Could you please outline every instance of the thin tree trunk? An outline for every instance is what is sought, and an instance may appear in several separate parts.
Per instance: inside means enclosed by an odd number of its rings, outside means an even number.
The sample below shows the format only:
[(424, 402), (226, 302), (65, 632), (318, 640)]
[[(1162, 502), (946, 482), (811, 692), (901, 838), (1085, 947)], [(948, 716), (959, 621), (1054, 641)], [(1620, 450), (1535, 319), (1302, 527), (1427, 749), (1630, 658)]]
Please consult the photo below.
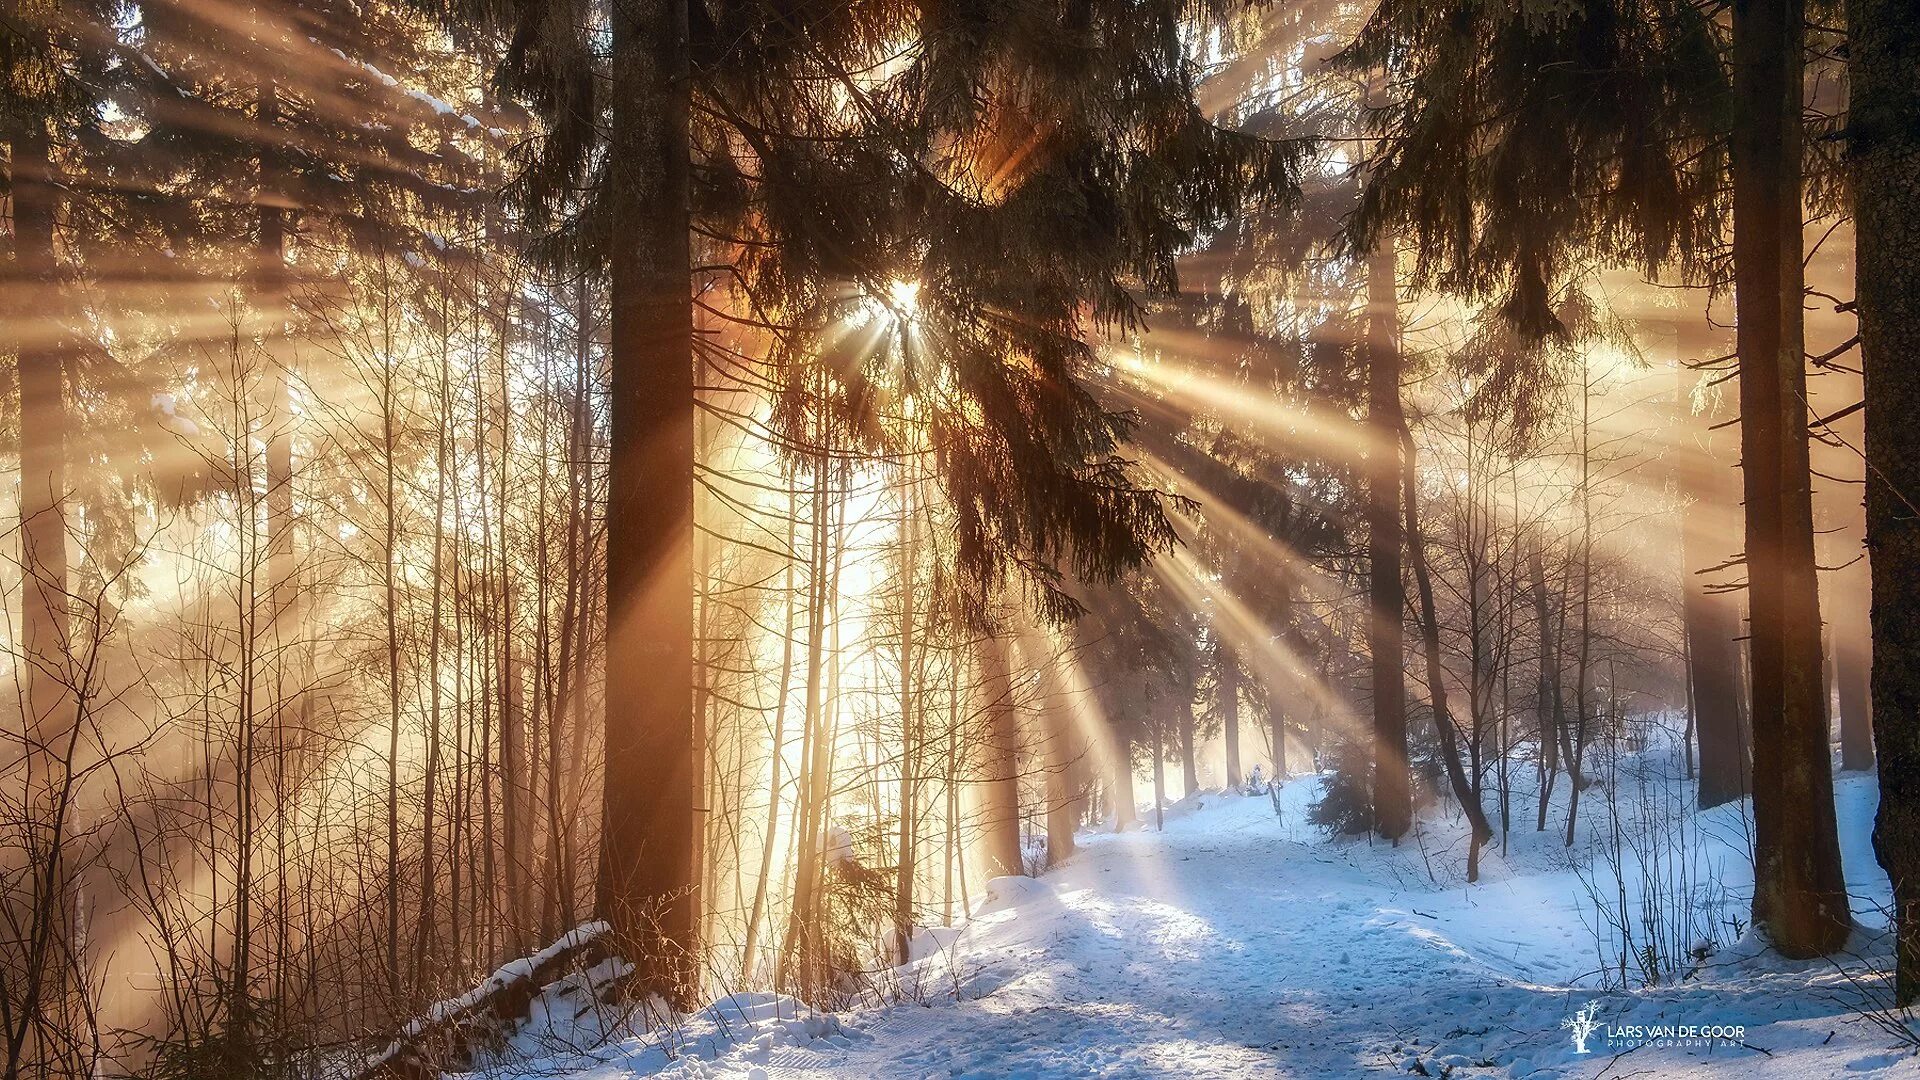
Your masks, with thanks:
[(918, 815), (919, 722), (916, 695), (919, 689), (915, 682), (916, 577), (918, 553), (918, 515), (913, 478), (903, 484), (901, 517), (900, 592), (902, 602), (900, 644), (900, 713), (902, 741), (899, 791), (898, 854), (895, 879), (894, 911), (895, 953), (899, 963), (908, 961), (913, 930), (916, 826)]
[(1542, 554), (1536, 542), (1529, 554), (1529, 568), (1538, 639), (1537, 684), (1535, 708), (1539, 729), (1539, 756), (1540, 782), (1538, 788), (1536, 831), (1544, 831), (1554, 782), (1557, 775), (1560, 730), (1563, 726), (1559, 639), (1551, 618)]
[(1414, 576), (1419, 607), (1419, 622), (1426, 665), (1430, 704), (1444, 764), (1453, 792), (1472, 826), (1467, 878), (1470, 883), (1477, 881), (1480, 849), (1494, 835), (1476, 790), (1462, 765), (1461, 751), (1446, 692), (1433, 593), (1419, 521), (1415, 448), (1409, 427), (1401, 428), (1406, 544)]
[(1585, 784), (1581, 761), (1588, 734), (1588, 712), (1592, 651), (1593, 548), (1591, 410), (1593, 392), (1591, 374), (1583, 374), (1580, 425), (1580, 477), (1578, 489), (1581, 525), (1580, 574), (1580, 626), (1575, 662), (1574, 715), (1570, 729), (1564, 724), (1561, 730), (1568, 736), (1563, 748), (1569, 777), (1569, 808), (1564, 837), (1565, 846), (1571, 847), (1575, 839), (1580, 800)]
[[(60, 282), (55, 233), (59, 189), (46, 132), (39, 121), (27, 121), (13, 138), (11, 163), (15, 272), (27, 293), (19, 298), (25, 310), (13, 313), (16, 330), (24, 330), (17, 351), (20, 430), (20, 535), (23, 581), (21, 640), (26, 667), (27, 730), (32, 734), (26, 773), (34, 779), (30, 797), (47, 800), (34, 810), (47, 814), (65, 785), (69, 765), (56, 749), (76, 721), (70, 684), (65, 449), (66, 428), (65, 381), (69, 330)], [(31, 1039), (44, 1003), (61, 993), (64, 978), (58, 958), (66, 949), (68, 874), (57, 822), (38, 822), (33, 883), (27, 895), (4, 898), (27, 950), (21, 977), (27, 988), (19, 1015), (7, 1017), (7, 1072), (36, 1055)]]
[(421, 842), (422, 848), (420, 906), (412, 967), (412, 992), (417, 998), (423, 989), (434, 933), (437, 882), (435, 821), (436, 789), (440, 767), (442, 717), (441, 664), (443, 635), (442, 630), (444, 600), (445, 548), (444, 511), (449, 471), (448, 450), (451, 410), (451, 379), (444, 341), (439, 361), (438, 386), (442, 414), (435, 449), (435, 476), (428, 663), (426, 672), (429, 698), (427, 758), (423, 780)]
[(499, 419), (495, 508), (500, 554), (496, 625), (499, 657), (500, 741), (502, 803), (501, 810), (507, 922), (505, 928), (509, 949), (516, 955), (528, 952), (532, 925), (528, 892), (532, 813), (527, 720), (521, 663), (516, 653), (517, 596), (515, 567), (518, 561), (511, 540), (508, 512), (511, 503), (508, 471), (514, 414), (509, 383), (512, 288), (497, 289), (495, 346)]
[[(272, 397), (265, 450), (268, 564), (271, 642), (274, 689), (271, 713), (275, 796), (274, 828), (276, 929), (275, 980), (279, 980), (287, 952), (288, 909), (286, 803), (289, 710), (299, 707), (290, 702), (286, 659), (292, 650), (297, 589), (293, 539), (291, 359), (286, 350), (288, 327), (288, 275), (285, 260), (286, 216), (275, 198), (280, 166), (275, 153), (262, 151), (258, 163), (259, 208), (255, 302), (263, 316)], [(269, 78), (260, 84), (256, 124), (264, 130), (278, 124), (279, 96), (276, 84)], [(236, 973), (248, 972), (247, 944), (237, 936)], [(285, 1008), (285, 998), (277, 981), (274, 996), (276, 1008)], [(236, 979), (236, 994), (246, 993), (245, 978)]]
[(742, 980), (751, 986), (754, 978), (759, 936), (771, 882), (782, 797), (781, 770), (786, 733), (785, 728), (793, 665), (795, 617), (799, 604), (795, 595), (796, 579), (793, 554), (796, 549), (798, 509), (797, 493), (790, 483), (788, 495), (787, 529), (785, 550), (789, 553), (785, 575), (785, 624), (782, 639), (782, 656), (771, 739), (769, 803), (759, 872), (743, 938)]

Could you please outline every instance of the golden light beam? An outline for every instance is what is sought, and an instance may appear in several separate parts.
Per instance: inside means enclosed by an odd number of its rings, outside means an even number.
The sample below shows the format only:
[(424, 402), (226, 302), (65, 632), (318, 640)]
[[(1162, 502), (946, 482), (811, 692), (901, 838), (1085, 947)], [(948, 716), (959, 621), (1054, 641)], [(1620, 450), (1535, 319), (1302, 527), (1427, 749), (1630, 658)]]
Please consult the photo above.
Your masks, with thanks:
[(1256, 675), (1267, 687), (1270, 695), (1289, 693), (1304, 696), (1320, 708), (1323, 716), (1352, 731), (1364, 730), (1360, 719), (1343, 697), (1311, 670), (1312, 666), (1227, 587), (1211, 578), (1184, 549), (1161, 554), (1149, 567), (1156, 578), (1197, 612), (1211, 612), (1214, 628), (1252, 663)]
[[(1233, 383), (1185, 362), (1161, 357), (1152, 361), (1115, 353), (1109, 356), (1114, 368), (1166, 397), (1211, 414), (1227, 425), (1245, 425), (1262, 435), (1267, 445), (1303, 448), (1327, 459), (1356, 464), (1364, 462), (1371, 450), (1383, 444), (1371, 429), (1361, 421), (1302, 403), (1281, 400), (1244, 385)], [(1150, 404), (1154, 399), (1141, 389), (1117, 378), (1108, 383), (1121, 393)]]

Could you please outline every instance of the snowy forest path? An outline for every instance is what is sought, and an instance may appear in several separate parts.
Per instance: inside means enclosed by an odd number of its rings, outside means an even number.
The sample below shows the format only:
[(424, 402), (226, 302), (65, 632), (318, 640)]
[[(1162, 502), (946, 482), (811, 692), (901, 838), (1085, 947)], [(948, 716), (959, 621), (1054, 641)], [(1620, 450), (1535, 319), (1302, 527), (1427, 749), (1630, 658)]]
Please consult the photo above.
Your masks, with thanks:
[[(1795, 1078), (1885, 1076), (1920, 1078), (1920, 1059), (1859, 1013), (1856, 976), (1823, 961), (1786, 962), (1739, 931), (1752, 880), (1746, 847), (1750, 818), (1734, 803), (1693, 818), (1701, 918), (1729, 922), (1728, 940), (1680, 983), (1604, 990), (1596, 924), (1617, 916), (1594, 906), (1623, 900), (1638, 920), (1640, 899), (1592, 892), (1596, 848), (1572, 859), (1558, 831), (1515, 826), (1504, 854), (1496, 840), (1476, 886), (1458, 880), (1468, 832), (1458, 814), (1430, 813), (1398, 848), (1363, 838), (1329, 841), (1307, 818), (1320, 784), (1297, 776), (1277, 799), (1202, 792), (1169, 808), (1165, 828), (1082, 835), (1074, 858), (1038, 879), (1004, 878), (974, 886), (974, 916), (958, 928), (923, 931), (914, 964), (884, 974), (879, 1003), (836, 1014), (814, 1014), (775, 994), (740, 994), (708, 1007), (694, 1039), (678, 1038), (671, 1054), (652, 1037), (549, 1061), (527, 1077), (611, 1080), (650, 1075), (757, 1080), (1055, 1080), (1059, 1078), (1304, 1078), (1378, 1076), (1553, 1078), (1740, 1076)], [(1887, 898), (1865, 839), (1878, 793), (1870, 777), (1844, 776), (1837, 786), (1856, 921), (1869, 926)], [(1688, 1025), (1738, 1027), (1739, 1037), (1673, 1041), (1634, 1035)], [(1583, 1055), (1564, 1022), (1583, 1013), (1603, 1026)], [(1691, 806), (1691, 787), (1672, 786), (1673, 805)]]
[[(1503, 1011), (1491, 999), (1515, 993), (1534, 997), (1546, 987), (1517, 988), (1433, 928), (1432, 885), (1403, 879), (1405, 863), (1373, 858), (1365, 840), (1349, 848), (1325, 845), (1290, 796), (1278, 821), (1265, 798), (1231, 799), (1209, 794), (1197, 801), (1232, 804), (1169, 820), (1167, 830), (1087, 837), (1081, 852), (1013, 906), (979, 915), (952, 952), (952, 964), (924, 983), (930, 1000), (960, 986), (960, 1003), (890, 1009), (857, 1028), (851, 1046), (795, 1048), (770, 1057), (773, 1077), (1076, 1077), (1080, 1076), (1313, 1077), (1404, 1072), (1408, 1059), (1429, 1057), (1441, 1037), (1475, 1033)], [(1542, 1041), (1556, 1047), (1566, 1041), (1555, 1031)]]

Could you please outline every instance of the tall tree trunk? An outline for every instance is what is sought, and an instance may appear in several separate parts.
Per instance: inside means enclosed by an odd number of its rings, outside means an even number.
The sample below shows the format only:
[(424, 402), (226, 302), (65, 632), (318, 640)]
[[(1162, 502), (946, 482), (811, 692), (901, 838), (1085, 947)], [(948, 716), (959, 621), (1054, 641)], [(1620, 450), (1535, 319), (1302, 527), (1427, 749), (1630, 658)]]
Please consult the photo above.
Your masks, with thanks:
[(1191, 795), (1199, 789), (1196, 753), (1196, 720), (1192, 689), (1187, 688), (1179, 711), (1180, 728), (1179, 732), (1182, 763), (1184, 791), (1182, 796)]
[(401, 538), (398, 517), (398, 485), (396, 457), (399, 438), (394, 370), (390, 365), (382, 369), (380, 391), (383, 522), (382, 564), (387, 675), (388, 737), (386, 768), (387, 835), (384, 891), (386, 898), (386, 957), (389, 993), (396, 1004), (402, 1003), (400, 948), (402, 933), (400, 908), (399, 765), (402, 707), (400, 616)]
[(919, 721), (916, 693), (920, 690), (915, 681), (916, 579), (918, 552), (918, 513), (914, 480), (909, 477), (903, 485), (902, 494), (899, 587), (902, 600), (899, 669), (900, 687), (901, 753), (898, 836), (894, 904), (895, 955), (901, 964), (909, 960), (913, 925), (918, 807), (921, 725)]
[(31, 118), (22, 123), (11, 148), (15, 295), (23, 309), (12, 314), (17, 345), (20, 434), (20, 538), (23, 578), (21, 643), (26, 664), (26, 727), (32, 738), (27, 770), (34, 811), (51, 819), (36, 822), (32, 887), (3, 899), (25, 953), (19, 975), (26, 988), (18, 1015), (9, 1016), (5, 1064), (8, 1073), (52, 1048), (35, 1046), (36, 1030), (48, 1019), (40, 1012), (65, 991), (65, 957), (70, 926), (62, 791), (70, 784), (70, 763), (56, 748), (69, 739), (76, 721), (70, 674), (65, 451), (65, 380), (69, 329), (56, 251), (55, 231), (59, 192), (49, 142), (42, 122)]
[(1226, 755), (1227, 785), (1237, 791), (1244, 785), (1240, 756), (1238, 712), (1239, 714), (1240, 676), (1239, 663), (1235, 650), (1222, 640), (1216, 647), (1216, 673), (1217, 707), (1221, 712)]
[(626, 942), (638, 989), (690, 1000), (697, 957), (698, 869), (693, 865), (696, 779), (692, 706), (694, 387), (690, 228), (690, 87), (687, 0), (636, 0), (612, 7), (612, 95), (607, 199), (612, 232), (610, 433), (607, 520), (607, 635), (603, 813), (596, 908)]
[(1745, 479), (1754, 774), (1768, 779), (1754, 790), (1756, 881), (1752, 916), (1785, 956), (1806, 957), (1830, 953), (1845, 943), (1850, 920), (1840, 863), (1829, 760), (1827, 710), (1823, 696), (1805, 392), (1803, 321), (1801, 150), (1804, 0), (1736, 0), (1733, 9), (1733, 78), (1738, 101), (1731, 143), (1743, 464)]
[(1591, 417), (1593, 382), (1590, 374), (1583, 374), (1580, 422), (1580, 477), (1578, 487), (1581, 529), (1579, 568), (1580, 582), (1580, 618), (1578, 643), (1575, 656), (1574, 712), (1571, 725), (1562, 725), (1562, 731), (1566, 738), (1563, 748), (1569, 779), (1569, 809), (1564, 836), (1565, 846), (1574, 845), (1581, 794), (1586, 786), (1581, 759), (1588, 736), (1588, 703), (1594, 634), (1592, 622), (1594, 537), (1593, 532)]
[(982, 749), (983, 759), (981, 860), (990, 875), (1024, 874), (1020, 831), (1021, 819), (1018, 763), (1021, 738), (1019, 721), (1006, 662), (999, 642), (988, 637), (977, 645), (978, 659), (985, 681), (988, 728)]
[(1920, 1000), (1920, 589), (1920, 439), (1913, 422), (1920, 409), (1920, 271), (1920, 128), (1920, 15), (1907, 0), (1850, 0), (1847, 8), (1851, 107), (1848, 125), (1855, 199), (1857, 296), (1866, 391), (1867, 529), (1872, 581), (1872, 730), (1878, 753), (1881, 801), (1874, 831), (1875, 850), (1893, 885), (1897, 939), (1896, 996), (1902, 1006)]
[(1401, 430), (1402, 448), (1406, 543), (1416, 584), (1420, 629), (1427, 673), (1430, 704), (1444, 764), (1453, 792), (1469, 821), (1471, 829), (1468, 869), (1468, 883), (1477, 882), (1480, 848), (1494, 836), (1478, 794), (1461, 761), (1461, 750), (1445, 687), (1434, 598), (1419, 521), (1415, 448), (1409, 427)]
[[(1751, 767), (1748, 738), (1739, 704), (1739, 621), (1736, 603), (1731, 596), (1710, 592), (1701, 571), (1727, 562), (1741, 541), (1728, 526), (1742, 513), (1732, 467), (1715, 453), (1713, 428), (1727, 411), (1718, 405), (1705, 409), (1696, 420), (1684, 406), (1677, 480), (1691, 505), (1681, 513), (1683, 573), (1683, 619), (1699, 757), (1698, 803), (1703, 809), (1745, 797), (1750, 790)], [(1683, 399), (1692, 397), (1696, 383), (1705, 384), (1710, 376), (1681, 374)], [(1693, 351), (1688, 342), (1709, 343), (1682, 334), (1683, 360)]]
[(1544, 831), (1559, 762), (1560, 732), (1563, 726), (1563, 699), (1559, 636), (1551, 614), (1544, 568), (1544, 560), (1539, 543), (1534, 543), (1529, 553), (1529, 569), (1538, 647), (1535, 709), (1539, 732), (1538, 754), (1540, 779), (1538, 790), (1536, 831)]
[(826, 708), (830, 696), (823, 684), (832, 591), (829, 554), (831, 497), (827, 458), (824, 452), (814, 456), (812, 472), (814, 484), (808, 583), (808, 648), (793, 846), (796, 861), (787, 931), (775, 966), (775, 987), (786, 987), (796, 962), (801, 967), (803, 984), (811, 967), (812, 931), (817, 925), (812, 908), (819, 865), (817, 829), (821, 816), (815, 805), (825, 796), (818, 786), (822, 770), (815, 765), (829, 736)]
[[(518, 596), (516, 584), (518, 558), (512, 544), (508, 511), (512, 501), (508, 466), (512, 458), (514, 412), (510, 383), (513, 288), (510, 283), (496, 290), (495, 335), (498, 422), (496, 522), (500, 550), (498, 596), (494, 630), (499, 652), (500, 743), (502, 800), (502, 834), (507, 910), (506, 931), (508, 947), (516, 956), (529, 951), (532, 923), (529, 887), (533, 803), (524, 683), (516, 639)], [(498, 223), (489, 223), (488, 234), (499, 232)]]
[(1152, 724), (1153, 740), (1152, 746), (1155, 826), (1157, 831), (1164, 831), (1164, 810), (1166, 801), (1165, 782), (1165, 754), (1162, 719), (1155, 717)]
[(1871, 641), (1849, 627), (1836, 632), (1834, 645), (1838, 708), (1840, 715), (1841, 770), (1846, 771), (1869, 771), (1875, 767), (1875, 755), (1869, 678), (1872, 668)]
[(1269, 690), (1269, 703), (1268, 712), (1272, 775), (1271, 780), (1277, 782), (1285, 778), (1289, 772), (1286, 743), (1286, 718), (1283, 695), (1276, 690)]
[(1109, 797), (1113, 807), (1115, 832), (1124, 832), (1139, 822), (1134, 779), (1131, 742), (1123, 736), (1116, 736), (1114, 754), (1109, 781)]
[[(272, 150), (262, 150), (258, 162), (258, 230), (256, 239), (255, 304), (261, 315), (272, 390), (265, 455), (271, 666), (274, 683), (271, 719), (275, 803), (273, 843), (276, 918), (275, 979), (280, 978), (285, 966), (289, 912), (287, 811), (288, 741), (289, 719), (299, 708), (297, 687), (306, 683), (305, 672), (296, 670), (289, 679), (288, 657), (297, 654), (297, 588), (293, 538), (292, 414), (290, 380), (288, 268), (285, 261), (286, 211), (279, 206), (281, 162)], [(260, 84), (255, 125), (264, 131), (279, 124), (280, 98), (277, 85), (269, 78)], [(249, 969), (246, 941), (237, 933), (235, 971), (243, 976)], [(235, 979), (235, 995), (247, 993), (245, 977)], [(276, 1007), (284, 1007), (284, 994), (275, 990)], [(271, 133), (262, 143), (272, 145)]]
[(428, 657), (426, 675), (429, 690), (427, 759), (423, 780), (421, 843), (421, 879), (419, 912), (412, 967), (411, 992), (416, 998), (423, 992), (435, 930), (435, 908), (437, 901), (436, 833), (436, 789), (441, 763), (442, 697), (441, 666), (443, 635), (445, 556), (444, 511), (449, 479), (450, 420), (453, 408), (449, 365), (444, 341), (437, 369), (441, 416), (434, 454), (435, 472)]
[(1072, 856), (1076, 848), (1076, 833), (1082, 805), (1080, 777), (1088, 749), (1074, 720), (1073, 707), (1059, 676), (1060, 663), (1049, 663), (1047, 679), (1047, 698), (1042, 713), (1047, 760), (1045, 821), (1047, 841), (1047, 866), (1056, 866)]
[[(761, 861), (743, 938), (741, 977), (745, 985), (753, 985), (759, 934), (771, 882), (781, 806), (783, 749), (786, 741), (786, 721), (792, 676), (796, 614), (800, 606), (796, 593), (795, 559), (798, 515), (797, 490), (791, 481), (788, 493), (787, 527), (785, 549), (789, 554), (785, 571), (785, 623), (782, 638), (782, 655), (771, 738), (769, 797), (767, 820), (762, 839)], [(813, 579), (810, 575), (810, 599)]]
[(1368, 258), (1368, 365), (1369, 495), (1367, 503), (1370, 615), (1368, 640), (1371, 657), (1373, 721), (1373, 800), (1375, 829), (1383, 837), (1396, 842), (1411, 827), (1412, 807), (1408, 757), (1403, 632), (1404, 593), (1402, 571), (1400, 431), (1404, 425), (1401, 391), (1396, 258), (1392, 244), (1383, 241)]

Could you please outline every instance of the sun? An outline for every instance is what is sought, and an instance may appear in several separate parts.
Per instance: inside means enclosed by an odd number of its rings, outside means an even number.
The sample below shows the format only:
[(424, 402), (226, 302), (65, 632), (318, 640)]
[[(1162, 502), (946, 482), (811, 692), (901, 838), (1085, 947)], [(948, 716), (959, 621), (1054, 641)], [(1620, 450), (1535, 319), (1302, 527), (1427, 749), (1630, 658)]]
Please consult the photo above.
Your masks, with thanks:
[(920, 284), (914, 281), (895, 280), (890, 283), (888, 290), (890, 305), (894, 310), (897, 317), (910, 321), (917, 315)]

